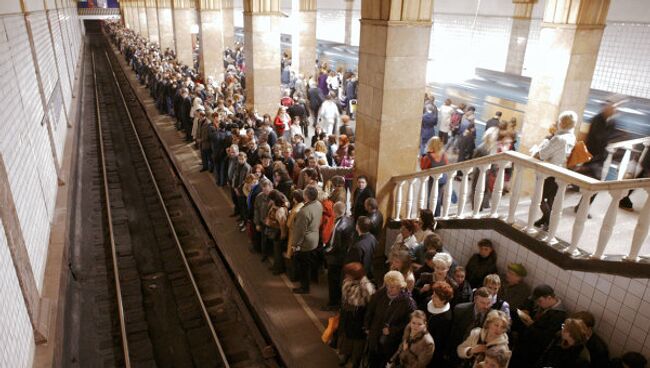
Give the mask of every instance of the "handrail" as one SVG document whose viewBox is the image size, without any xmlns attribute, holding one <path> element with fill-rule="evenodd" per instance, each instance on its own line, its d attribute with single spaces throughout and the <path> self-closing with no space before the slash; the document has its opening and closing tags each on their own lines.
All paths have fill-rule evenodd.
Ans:
<svg viewBox="0 0 650 368">
<path fill-rule="evenodd" d="M 646 146 L 650 144 L 650 137 L 642 137 L 644 138 L 640 138 L 622 141 L 612 143 L 608 144 L 606 148 L 607 150 L 611 150 L 621 148 L 627 148 L 632 149 L 634 145 L 642 144 L 646 145 Z"/>
<path fill-rule="evenodd" d="M 601 176 L 601 180 L 606 180 L 613 160 L 614 154 L 619 149 L 625 150 L 622 159 L 616 168 L 617 172 L 617 180 L 623 180 L 628 170 L 628 166 L 630 162 L 632 154 L 632 151 L 640 152 L 633 147 L 642 143 L 644 147 L 640 154 L 639 158 L 637 162 L 642 162 L 646 155 L 650 146 L 650 137 L 645 137 L 641 138 L 612 143 L 606 146 L 606 150 L 608 155 L 603 165 Z"/>
<path fill-rule="evenodd" d="M 556 165 L 540 161 L 522 153 L 514 151 L 509 151 L 451 164 L 435 168 L 393 177 L 391 180 L 395 183 L 408 180 L 474 168 L 481 165 L 497 163 L 503 161 L 509 161 L 516 165 L 520 165 L 526 168 L 532 169 L 547 176 L 552 176 L 569 184 L 575 185 L 586 190 L 597 191 L 623 189 L 650 188 L 650 179 L 636 179 L 621 181 L 616 181 L 604 182 L 567 169 Z"/>
</svg>

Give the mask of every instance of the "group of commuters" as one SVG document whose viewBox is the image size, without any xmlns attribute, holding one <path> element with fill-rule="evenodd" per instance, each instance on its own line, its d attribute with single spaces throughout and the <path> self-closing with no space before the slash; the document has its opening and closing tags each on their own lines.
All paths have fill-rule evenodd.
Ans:
<svg viewBox="0 0 650 368">
<path fill-rule="evenodd" d="M 259 253 L 274 275 L 285 273 L 298 284 L 292 292 L 304 295 L 327 269 L 328 302 L 322 309 L 339 313 L 340 319 L 335 346 L 343 367 L 473 367 L 494 368 L 515 367 L 645 367 L 645 358 L 634 352 L 610 361 L 607 345 L 594 333 L 595 317 L 586 310 L 569 315 L 551 286 L 543 284 L 531 289 L 525 281 L 528 272 L 523 264 L 513 263 L 498 271 L 494 244 L 488 239 L 479 240 L 476 252 L 463 267 L 447 252 L 439 235 L 434 232 L 437 209 L 420 209 L 419 220 L 402 220 L 395 241 L 380 248 L 380 239 L 385 243 L 384 218 L 367 176 L 352 177 L 354 162 L 354 131 L 344 113 L 356 91 L 346 89 L 356 84 L 355 75 L 340 76 L 326 67 L 305 82 L 301 77 L 283 76 L 286 89 L 275 117 L 244 109 L 245 74 L 234 58 L 226 56 L 224 81 L 206 80 L 174 59 L 173 53 L 164 52 L 116 23 L 108 23 L 108 31 L 154 99 L 160 111 L 176 118 L 178 128 L 201 149 L 202 170 L 214 172 L 216 184 L 229 189 L 240 231 L 248 233 L 252 251 Z M 423 119 L 421 164 L 423 169 L 448 164 L 446 150 L 457 149 L 459 160 L 513 149 L 516 142 L 516 121 L 504 122 L 497 112 L 478 148 L 466 138 L 476 134 L 473 108 L 454 107 L 446 101 L 439 114 L 432 98 L 427 97 Z M 540 159 L 561 164 L 561 156 L 576 140 L 569 136 L 576 117 L 569 113 L 561 115 L 556 128 L 538 151 Z M 332 101 L 332 111 L 323 113 L 323 105 Z M 308 134 L 311 122 L 316 125 L 314 134 Z M 290 61 L 284 61 L 283 74 Z M 434 128 L 440 122 L 438 136 Z M 341 78 L 348 82 L 342 87 Z"/>
</svg>

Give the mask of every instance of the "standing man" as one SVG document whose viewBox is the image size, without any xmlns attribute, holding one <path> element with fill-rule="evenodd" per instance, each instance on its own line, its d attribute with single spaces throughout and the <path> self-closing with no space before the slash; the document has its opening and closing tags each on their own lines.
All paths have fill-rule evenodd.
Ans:
<svg viewBox="0 0 650 368">
<path fill-rule="evenodd" d="M 455 110 L 452 106 L 452 102 L 451 99 L 446 99 L 443 105 L 440 110 L 440 119 L 439 132 L 438 134 L 445 145 L 448 140 L 451 127 L 451 117 Z"/>
<path fill-rule="evenodd" d="M 497 111 L 494 116 L 486 122 L 485 130 L 487 131 L 489 129 L 493 127 L 498 127 L 499 124 L 502 116 L 502 112 L 501 111 Z"/>
<path fill-rule="evenodd" d="M 338 135 L 336 129 L 339 124 L 340 116 L 338 107 L 335 101 L 336 96 L 334 93 L 330 93 L 320 107 L 320 109 L 318 112 L 317 120 L 320 124 L 324 131 L 328 136 L 334 134 Z"/>
<path fill-rule="evenodd" d="M 326 245 L 324 251 L 328 269 L 329 303 L 321 309 L 328 311 L 338 310 L 341 300 L 342 274 L 342 269 L 345 256 L 352 243 L 355 231 L 355 226 L 353 220 L 349 217 L 345 215 L 346 210 L 346 206 L 344 202 L 339 201 L 334 204 L 333 210 L 335 217 L 335 222 L 332 234 L 329 241 Z"/>
<path fill-rule="evenodd" d="M 310 290 L 310 281 L 311 269 L 316 264 L 315 251 L 319 244 L 319 232 L 323 209 L 322 205 L 318 200 L 318 189 L 312 186 L 307 186 L 303 192 L 305 204 L 297 215 L 292 232 L 292 239 L 294 239 L 294 254 L 300 282 L 300 287 L 291 290 L 297 294 L 307 294 Z"/>
<path fill-rule="evenodd" d="M 377 248 L 378 244 L 377 240 L 370 232 L 371 223 L 369 217 L 362 216 L 357 219 L 356 226 L 357 238 L 355 243 L 350 247 L 345 257 L 344 264 L 355 262 L 362 263 L 368 279 L 373 280 L 374 276 L 373 271 L 373 262 L 375 249 Z"/>
</svg>

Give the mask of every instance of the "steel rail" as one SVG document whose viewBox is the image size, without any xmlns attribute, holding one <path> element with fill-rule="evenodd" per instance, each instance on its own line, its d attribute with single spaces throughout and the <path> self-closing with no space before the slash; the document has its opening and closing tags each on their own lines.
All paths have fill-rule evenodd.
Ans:
<svg viewBox="0 0 650 368">
<path fill-rule="evenodd" d="M 124 363 L 126 368 L 130 368 L 131 366 L 124 310 L 123 304 L 122 293 L 117 260 L 117 255 L 112 218 L 111 203 L 106 165 L 104 142 L 103 138 L 98 89 L 95 59 L 95 53 L 90 54 L 92 58 L 93 76 L 95 97 L 96 119 L 98 129 L 99 141 L 99 150 L 101 162 L 102 176 L 104 188 L 104 194 L 106 205 L 108 226 L 112 261 L 117 301 L 117 305 L 119 318 L 122 346 L 124 357 Z"/>
<path fill-rule="evenodd" d="M 164 213 L 183 263 L 190 279 L 196 296 L 201 308 L 202 312 L 210 330 L 214 342 L 218 349 L 219 353 L 226 368 L 230 367 L 222 345 L 219 339 L 206 307 L 201 297 L 201 294 L 179 240 L 177 234 L 156 180 L 145 152 L 127 103 L 111 62 L 108 52 L 104 51 L 105 55 L 108 62 L 111 73 L 130 123 L 148 172 L 150 176 L 156 192 L 157 197 L 163 209 Z"/>
</svg>

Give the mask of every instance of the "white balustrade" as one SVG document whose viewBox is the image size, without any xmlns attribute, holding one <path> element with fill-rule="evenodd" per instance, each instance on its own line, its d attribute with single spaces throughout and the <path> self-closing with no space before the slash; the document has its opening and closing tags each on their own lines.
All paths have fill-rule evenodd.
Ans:
<svg viewBox="0 0 650 368">
<path fill-rule="evenodd" d="M 537 231 L 534 226 L 534 223 L 539 215 L 539 206 L 541 202 L 542 198 L 544 182 L 546 176 L 541 173 L 536 173 L 536 178 L 535 185 L 534 194 L 531 200 L 528 217 L 527 225 L 525 229 L 528 233 Z"/>
<path fill-rule="evenodd" d="M 630 150 L 632 149 L 625 149 L 625 152 L 623 157 L 618 167 L 617 180 L 623 180 L 627 171 L 631 156 L 632 151 Z"/>
<path fill-rule="evenodd" d="M 608 155 L 603 165 L 603 167 L 601 173 L 601 181 L 605 181 L 607 177 L 612 161 L 614 152 L 616 152 L 612 149 L 608 149 Z"/>
<path fill-rule="evenodd" d="M 417 178 L 414 178 L 409 182 L 408 187 L 406 205 L 406 216 L 404 216 L 408 219 L 412 218 L 411 215 L 412 215 L 414 190 L 413 191 L 414 184 L 417 180 Z"/>
<path fill-rule="evenodd" d="M 602 223 L 597 245 L 596 250 L 592 257 L 595 258 L 602 258 L 605 250 L 613 231 L 617 218 L 619 201 L 623 197 L 624 191 L 622 190 L 614 190 L 609 192 L 612 199 L 609 206 Z"/>
<path fill-rule="evenodd" d="M 491 165 L 482 165 L 476 167 L 479 173 L 478 178 L 474 178 L 474 180 L 477 180 L 474 192 L 473 213 L 472 212 L 473 217 L 478 218 L 483 202 L 486 184 L 485 182 L 487 173 Z"/>
<path fill-rule="evenodd" d="M 452 184 L 455 179 L 456 175 L 456 171 L 452 171 L 447 173 L 447 181 L 445 185 L 444 190 L 443 206 L 441 216 L 444 218 L 448 218 L 449 212 L 451 206 L 451 202 L 453 191 L 453 186 Z"/>
<path fill-rule="evenodd" d="M 571 243 L 570 247 L 565 251 L 570 254 L 575 254 L 584 229 L 584 225 L 587 219 L 590 205 L 590 199 L 594 192 L 585 190 L 582 194 L 572 231 Z"/>
<path fill-rule="evenodd" d="M 557 193 L 554 200 L 552 210 L 550 217 L 550 221 L 548 233 L 547 237 L 545 239 L 548 243 L 553 244 L 558 242 L 555 237 L 559 224 L 564 203 L 565 196 L 567 185 L 567 183 L 560 180 L 555 180 L 558 187 Z"/>
<path fill-rule="evenodd" d="M 639 216 L 637 224 L 634 231 L 632 242 L 629 255 L 624 259 L 631 261 L 637 261 L 643 243 L 647 237 L 650 225 L 650 190 L 646 190 L 647 198 L 644 206 Z"/>
<path fill-rule="evenodd" d="M 400 221 L 402 203 L 403 199 L 403 194 L 402 192 L 403 186 L 406 181 L 404 180 L 405 181 L 401 181 L 396 185 L 395 202 L 395 208 L 394 217 L 396 221 Z"/>
<path fill-rule="evenodd" d="M 468 175 L 471 169 L 467 169 L 461 170 L 462 174 L 462 177 L 459 192 L 457 208 L 457 217 L 461 218 L 464 216 L 464 212 L 467 199 L 468 183 Z M 452 187 L 452 182 L 448 182 L 447 185 Z"/>
<path fill-rule="evenodd" d="M 504 182 L 505 174 L 507 163 L 505 162 L 499 162 L 498 165 L 499 166 L 496 179 L 494 185 L 491 201 L 490 217 L 497 218 L 498 216 L 498 207 L 502 198 Z"/>
<path fill-rule="evenodd" d="M 427 186 L 430 179 L 430 177 L 422 177 L 424 178 L 420 178 L 419 183 L 420 181 L 419 198 L 416 216 L 413 217 L 418 217 L 419 213 L 420 210 L 426 208 L 426 198 L 428 190 Z"/>
<path fill-rule="evenodd" d="M 510 199 L 509 204 L 509 212 L 507 220 L 507 223 L 511 224 L 515 224 L 515 218 L 517 206 L 520 198 L 523 176 L 525 167 L 518 165 L 513 167 L 514 182 Z"/>
<path fill-rule="evenodd" d="M 433 176 L 433 182 L 431 186 L 431 187 L 429 207 L 434 214 L 435 216 L 435 213 L 437 205 L 439 193 L 438 188 L 439 184 L 439 180 L 441 176 L 442 175 L 438 174 Z"/>
</svg>

